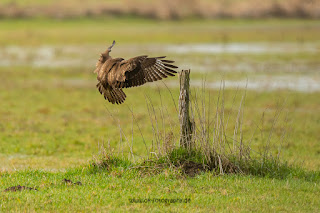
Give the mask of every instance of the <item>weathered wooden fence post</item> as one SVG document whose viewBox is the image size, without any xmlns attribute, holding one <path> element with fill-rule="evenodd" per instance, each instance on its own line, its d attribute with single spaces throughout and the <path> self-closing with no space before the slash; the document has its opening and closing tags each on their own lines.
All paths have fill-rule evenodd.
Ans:
<svg viewBox="0 0 320 213">
<path fill-rule="evenodd" d="M 180 84 L 179 108 L 180 133 L 180 147 L 186 148 L 187 149 L 191 149 L 192 147 L 192 138 L 193 128 L 194 130 L 193 122 L 190 121 L 189 108 L 189 94 L 190 70 L 182 70 L 179 76 Z"/>
</svg>

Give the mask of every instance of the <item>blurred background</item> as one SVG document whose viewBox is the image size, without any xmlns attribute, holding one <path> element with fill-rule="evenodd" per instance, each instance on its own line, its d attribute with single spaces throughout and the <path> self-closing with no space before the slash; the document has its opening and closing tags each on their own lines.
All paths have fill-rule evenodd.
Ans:
<svg viewBox="0 0 320 213">
<path fill-rule="evenodd" d="M 129 15 L 162 20 L 174 20 L 188 18 L 202 18 L 206 19 L 219 18 L 262 18 L 271 17 L 304 18 L 320 18 L 319 11 L 320 10 L 319 1 L 315 0 L 271 0 L 263 2 L 255 0 L 165 0 L 161 0 L 154 2 L 143 0 L 110 0 L 106 1 L 96 0 L 91 1 L 87 0 L 79 0 L 81 1 L 71 0 L 66 1 L 60 0 L 46 0 L 42 1 L 38 0 L 2 0 L 0 14 L 3 17 L 17 18 L 28 17 L 40 17 L 62 18 L 93 17 L 106 15 L 125 16 Z"/>
<path fill-rule="evenodd" d="M 160 56 L 165 55 L 170 59 L 175 60 L 180 69 L 191 69 L 191 85 L 196 88 L 201 86 L 204 78 L 208 89 L 218 91 L 224 79 L 226 89 L 231 93 L 247 88 L 249 92 L 248 108 L 251 119 L 259 120 L 263 111 L 270 108 L 270 113 L 274 111 L 279 101 L 287 101 L 295 132 L 294 139 L 286 144 L 289 151 L 284 154 L 290 159 L 295 159 L 297 150 L 301 152 L 299 156 L 311 170 L 319 167 L 319 149 L 313 149 L 319 140 L 320 76 L 320 0 L 314 0 L 167 0 L 150 1 L 142 0 L 113 0 L 107 1 L 89 0 L 1 0 L 0 6 L 0 165 L 3 170 L 29 167 L 58 169 L 88 161 L 97 149 L 98 143 L 107 140 L 116 146 L 124 138 L 115 126 L 123 125 L 123 129 L 130 132 L 132 125 L 128 118 L 131 114 L 128 107 L 134 111 L 138 120 L 142 123 L 150 120 L 146 113 L 145 96 L 154 94 L 155 90 L 166 90 L 163 83 L 146 85 L 140 89 L 127 90 L 128 97 L 124 106 L 113 106 L 105 102 L 95 88 L 96 78 L 92 72 L 100 54 L 116 39 L 116 44 L 111 53 L 113 57 L 129 58 L 139 55 Z M 174 98 L 178 98 L 178 79 L 173 78 L 165 80 L 165 84 L 173 91 Z M 152 137 L 151 126 L 144 126 L 145 138 Z M 137 153 L 145 152 L 144 146 L 136 145 L 134 148 Z M 174 114 L 174 106 L 169 105 L 169 113 Z M 116 121 L 108 115 L 108 111 L 115 115 Z M 168 92 L 164 96 L 171 100 Z M 136 144 L 142 144 L 141 137 Z"/>
</svg>

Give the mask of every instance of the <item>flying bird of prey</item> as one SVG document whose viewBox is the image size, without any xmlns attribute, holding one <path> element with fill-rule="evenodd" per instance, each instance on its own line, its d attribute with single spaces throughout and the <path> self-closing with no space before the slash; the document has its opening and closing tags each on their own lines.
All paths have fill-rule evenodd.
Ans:
<svg viewBox="0 0 320 213">
<path fill-rule="evenodd" d="M 112 58 L 109 54 L 111 50 L 115 43 L 113 40 L 113 44 L 104 52 L 100 54 L 100 58 L 96 64 L 96 68 L 94 73 L 97 73 L 98 84 L 96 85 L 99 91 L 104 97 L 107 100 L 113 104 L 120 104 L 124 102 L 126 96 L 122 89 L 132 87 L 139 86 L 149 82 L 160 80 L 169 76 L 174 76 L 175 73 L 177 73 L 174 69 L 179 68 L 171 64 L 175 61 L 168 60 L 164 60 L 165 56 L 160 57 L 156 57 L 150 58 L 146 55 L 139 56 L 126 60 L 122 58 Z"/>
</svg>

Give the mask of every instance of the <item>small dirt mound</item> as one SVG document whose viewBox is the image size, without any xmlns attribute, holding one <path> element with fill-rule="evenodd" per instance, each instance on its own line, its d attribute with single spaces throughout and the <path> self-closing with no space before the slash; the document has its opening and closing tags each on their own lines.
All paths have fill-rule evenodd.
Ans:
<svg viewBox="0 0 320 213">
<path fill-rule="evenodd" d="M 190 177 L 194 177 L 200 173 L 207 170 L 202 164 L 191 161 L 182 161 L 184 162 L 179 162 L 180 165 L 177 166 L 181 167 L 183 172 Z"/>
<path fill-rule="evenodd" d="M 63 182 L 67 184 L 68 185 L 82 185 L 82 183 L 80 181 L 76 182 L 72 182 L 71 180 L 67 179 L 63 179 Z"/>
<path fill-rule="evenodd" d="M 4 192 L 8 192 L 13 191 L 11 192 L 19 191 L 28 190 L 32 190 L 39 191 L 35 188 L 24 186 L 16 185 L 18 186 L 13 186 L 8 188 L 4 190 Z"/>
</svg>

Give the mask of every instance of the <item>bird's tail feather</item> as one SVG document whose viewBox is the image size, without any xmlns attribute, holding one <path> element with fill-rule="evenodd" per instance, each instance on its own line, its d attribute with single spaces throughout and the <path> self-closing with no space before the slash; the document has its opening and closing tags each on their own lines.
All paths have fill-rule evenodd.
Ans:
<svg viewBox="0 0 320 213">
<path fill-rule="evenodd" d="M 109 85 L 106 89 L 100 82 L 97 85 L 97 87 L 99 91 L 104 97 L 107 100 L 113 104 L 122 104 L 126 98 L 126 96 L 122 89 L 118 88 L 114 88 L 110 86 Z"/>
</svg>

